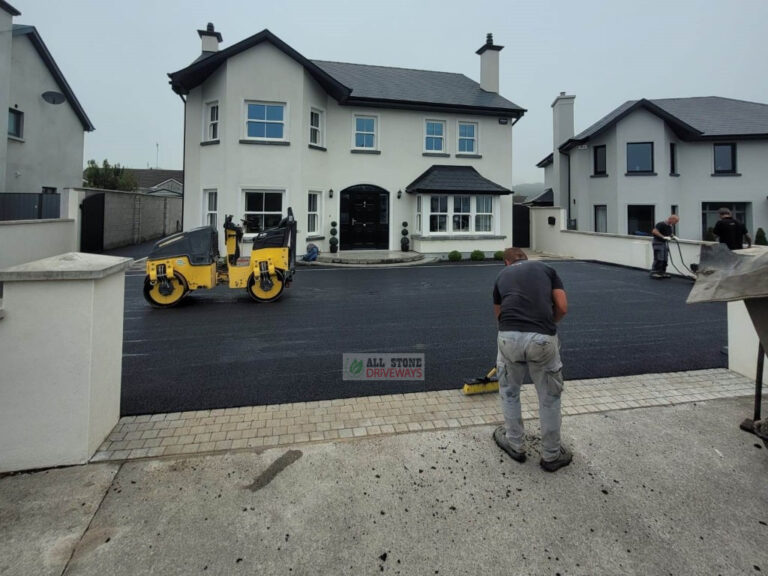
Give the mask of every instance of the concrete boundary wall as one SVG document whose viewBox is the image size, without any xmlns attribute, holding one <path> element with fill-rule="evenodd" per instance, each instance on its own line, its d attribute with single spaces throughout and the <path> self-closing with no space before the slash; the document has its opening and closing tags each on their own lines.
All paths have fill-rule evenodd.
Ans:
<svg viewBox="0 0 768 576">
<path fill-rule="evenodd" d="M 531 248 L 536 251 L 549 254 L 587 260 L 595 260 L 649 270 L 652 265 L 653 257 L 650 237 L 566 230 L 566 210 L 556 207 L 531 207 Z M 677 244 L 670 245 L 671 259 L 667 272 L 678 273 L 672 264 L 676 265 L 683 274 L 687 273 L 682 264 L 688 265 L 699 262 L 700 246 L 712 243 L 683 239 Z M 550 224 L 550 218 L 554 218 L 554 224 Z"/>
<path fill-rule="evenodd" d="M 54 256 L 61 253 L 78 250 L 77 243 L 76 223 L 74 219 L 53 219 L 49 220 L 34 220 L 0 221 L 0 270 L 28 262 Z"/>
</svg>

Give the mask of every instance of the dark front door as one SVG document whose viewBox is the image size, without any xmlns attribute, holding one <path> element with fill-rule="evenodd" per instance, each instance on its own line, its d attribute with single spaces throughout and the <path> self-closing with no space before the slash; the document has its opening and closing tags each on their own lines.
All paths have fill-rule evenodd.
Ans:
<svg viewBox="0 0 768 576">
<path fill-rule="evenodd" d="M 81 244 L 80 251 L 88 253 L 101 253 L 103 250 L 104 226 L 105 194 L 101 193 L 88 196 L 83 201 L 81 205 Z"/>
<path fill-rule="evenodd" d="M 340 246 L 342 250 L 369 249 L 388 249 L 389 221 L 389 193 L 377 186 L 356 186 L 342 190 L 340 202 Z"/>
<path fill-rule="evenodd" d="M 515 204 L 513 207 L 513 246 L 523 248 L 530 247 L 530 222 L 529 207 L 519 204 Z"/>
</svg>

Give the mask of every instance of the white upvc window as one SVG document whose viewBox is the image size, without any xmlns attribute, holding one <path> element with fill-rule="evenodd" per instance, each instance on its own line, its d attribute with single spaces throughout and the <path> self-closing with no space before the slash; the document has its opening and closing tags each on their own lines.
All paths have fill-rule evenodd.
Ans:
<svg viewBox="0 0 768 576">
<path fill-rule="evenodd" d="M 475 232 L 493 232 L 493 197 L 489 195 L 484 196 L 478 195 L 476 197 L 475 208 Z"/>
<path fill-rule="evenodd" d="M 203 225 L 207 225 L 217 230 L 217 189 L 205 189 L 203 192 Z"/>
<path fill-rule="evenodd" d="M 320 210 L 320 204 L 322 196 L 322 192 L 316 191 L 311 191 L 308 193 L 307 230 L 307 234 L 316 234 L 319 232 Z"/>
<path fill-rule="evenodd" d="M 274 103 L 251 101 L 245 101 L 245 138 L 256 140 L 286 140 L 286 105 L 283 103 Z"/>
<path fill-rule="evenodd" d="M 245 232 L 260 232 L 278 225 L 283 216 L 283 202 L 284 192 L 281 190 L 267 190 L 243 189 Z"/>
<path fill-rule="evenodd" d="M 424 152 L 441 153 L 445 152 L 445 139 L 446 127 L 444 121 L 431 119 L 427 119 L 425 122 L 425 127 Z"/>
<path fill-rule="evenodd" d="M 494 200 L 492 195 L 479 195 L 475 196 L 463 195 L 431 195 L 429 206 L 429 228 L 428 233 L 469 234 L 469 233 L 488 234 L 493 233 L 495 224 Z M 417 223 L 420 209 L 417 198 Z"/>
<path fill-rule="evenodd" d="M 454 232 L 470 232 L 471 208 L 471 196 L 457 196 L 459 195 L 453 197 L 453 207 L 452 230 Z"/>
<path fill-rule="evenodd" d="M 206 103 L 205 110 L 205 128 L 204 141 L 214 141 L 219 140 L 219 108 L 218 101 L 214 101 Z"/>
<path fill-rule="evenodd" d="M 310 124 L 309 143 L 314 146 L 323 147 L 324 145 L 324 116 L 323 111 L 315 108 L 311 108 L 310 113 Z"/>
<path fill-rule="evenodd" d="M 24 132 L 23 128 L 24 126 L 24 113 L 19 110 L 9 108 L 8 117 L 8 135 L 15 138 L 22 139 Z"/>
<path fill-rule="evenodd" d="M 377 130 L 378 119 L 374 116 L 355 115 L 354 120 L 354 133 L 353 148 L 360 149 L 376 150 L 378 145 Z"/>
<path fill-rule="evenodd" d="M 417 195 L 416 219 L 417 224 L 416 225 L 417 232 L 422 233 L 422 195 Z"/>
<path fill-rule="evenodd" d="M 478 126 L 476 122 L 458 121 L 458 131 L 457 153 L 460 154 L 478 154 Z"/>
<path fill-rule="evenodd" d="M 432 195 L 430 198 L 430 232 L 448 232 L 448 195 Z"/>
</svg>

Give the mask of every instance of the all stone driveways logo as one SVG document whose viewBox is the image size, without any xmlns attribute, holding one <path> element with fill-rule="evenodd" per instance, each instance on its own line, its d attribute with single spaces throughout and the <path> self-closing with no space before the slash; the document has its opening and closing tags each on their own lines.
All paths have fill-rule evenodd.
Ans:
<svg viewBox="0 0 768 576">
<path fill-rule="evenodd" d="M 384 354 L 368 353 L 364 354 L 352 353 L 343 353 L 343 380 L 355 380 L 372 381 L 377 380 L 391 381 L 414 380 L 424 380 L 424 353 L 390 353 Z"/>
</svg>

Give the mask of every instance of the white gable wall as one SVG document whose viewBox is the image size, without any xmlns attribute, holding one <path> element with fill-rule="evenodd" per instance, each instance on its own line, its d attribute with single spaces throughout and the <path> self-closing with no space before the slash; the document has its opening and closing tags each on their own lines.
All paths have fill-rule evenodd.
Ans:
<svg viewBox="0 0 768 576">
<path fill-rule="evenodd" d="M 6 179 L 7 149 L 8 115 L 7 111 L 9 107 L 11 70 L 12 28 L 12 16 L 4 10 L 0 9 L 0 192 L 4 191 Z"/>
<path fill-rule="evenodd" d="M 24 114 L 23 123 L 23 141 L 8 139 L 5 192 L 40 192 L 43 186 L 55 187 L 60 191 L 67 187 L 79 187 L 82 183 L 84 130 L 81 121 L 67 102 L 57 105 L 48 104 L 40 96 L 45 91 L 62 91 L 48 70 L 28 37 L 23 35 L 13 37 L 12 54 L 12 70 L 10 90 L 9 107 L 13 108 L 17 105 Z"/>
</svg>

